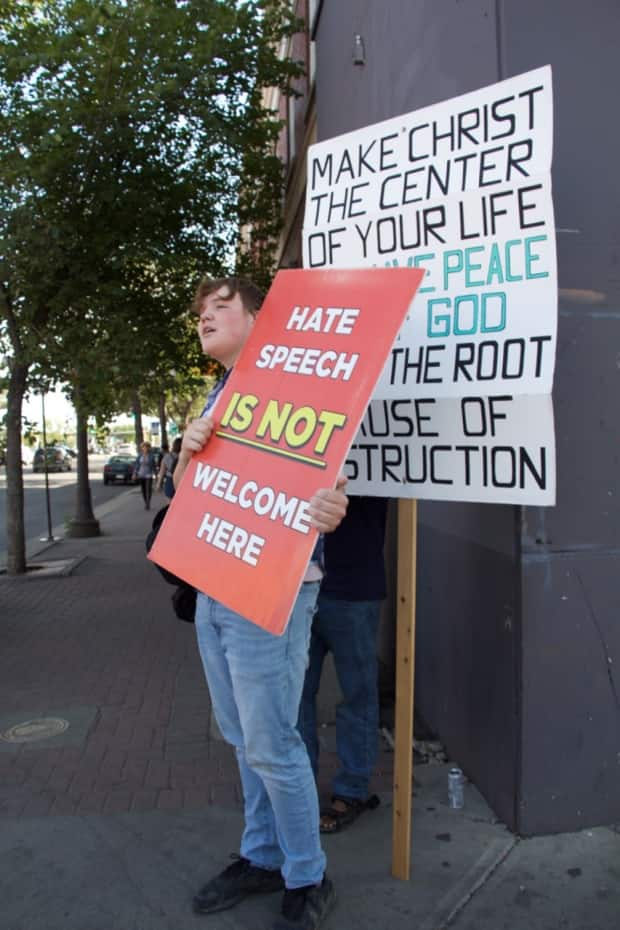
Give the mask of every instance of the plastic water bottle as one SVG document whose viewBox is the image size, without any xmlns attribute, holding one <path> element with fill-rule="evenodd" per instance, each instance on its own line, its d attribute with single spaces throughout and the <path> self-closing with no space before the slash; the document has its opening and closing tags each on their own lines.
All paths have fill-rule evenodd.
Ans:
<svg viewBox="0 0 620 930">
<path fill-rule="evenodd" d="M 464 807 L 464 776 L 462 770 L 457 767 L 450 767 L 448 774 L 448 799 L 449 807 L 455 809 L 459 809 Z"/>
</svg>

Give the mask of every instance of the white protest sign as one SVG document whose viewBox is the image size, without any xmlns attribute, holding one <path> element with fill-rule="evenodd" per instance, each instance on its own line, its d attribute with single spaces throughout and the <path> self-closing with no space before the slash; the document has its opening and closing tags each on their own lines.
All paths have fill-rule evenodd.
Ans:
<svg viewBox="0 0 620 930">
<path fill-rule="evenodd" d="M 312 146 L 309 151 L 304 237 L 304 267 L 412 266 L 425 268 L 425 280 L 387 362 L 347 464 L 350 491 L 384 496 L 542 504 L 555 503 L 555 461 L 553 415 L 549 396 L 553 384 L 557 322 L 557 283 L 554 221 L 550 179 L 553 123 L 550 67 L 545 67 L 482 89 Z M 414 407 L 422 398 L 428 400 L 421 423 Z"/>
<path fill-rule="evenodd" d="M 553 429 L 553 414 L 550 396 L 527 395 L 515 396 L 507 394 L 436 399 L 430 398 L 372 400 L 347 458 L 346 473 L 355 493 L 377 496 L 377 487 L 389 489 L 393 497 L 422 497 L 445 500 L 523 503 L 524 494 L 540 499 L 549 492 L 548 483 L 555 472 L 554 444 L 548 441 Z"/>
</svg>

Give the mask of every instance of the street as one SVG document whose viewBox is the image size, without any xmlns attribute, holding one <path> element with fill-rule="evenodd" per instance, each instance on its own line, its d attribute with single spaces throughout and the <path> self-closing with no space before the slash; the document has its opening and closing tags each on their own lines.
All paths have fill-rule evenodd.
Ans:
<svg viewBox="0 0 620 930">
<path fill-rule="evenodd" d="M 33 473 L 32 466 L 23 466 L 24 484 L 24 512 L 26 541 L 48 536 L 48 524 L 45 489 L 45 476 L 43 472 Z M 51 524 L 52 528 L 61 526 L 74 515 L 77 475 L 75 459 L 72 472 L 49 472 Z M 105 486 L 102 479 L 103 467 L 108 455 L 89 455 L 89 472 L 93 509 L 127 490 L 127 486 L 121 483 Z M 6 558 L 6 468 L 0 467 L 0 562 Z"/>
</svg>

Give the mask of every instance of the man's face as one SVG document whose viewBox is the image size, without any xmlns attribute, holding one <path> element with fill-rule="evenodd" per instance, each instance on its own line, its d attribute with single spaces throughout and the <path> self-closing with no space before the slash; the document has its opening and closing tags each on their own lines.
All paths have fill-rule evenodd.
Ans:
<svg viewBox="0 0 620 930">
<path fill-rule="evenodd" d="M 228 369 L 234 364 L 254 324 L 254 318 L 244 307 L 238 293 L 230 297 L 225 286 L 211 293 L 203 300 L 199 317 L 198 330 L 203 352 L 211 356 L 220 362 Z"/>
</svg>

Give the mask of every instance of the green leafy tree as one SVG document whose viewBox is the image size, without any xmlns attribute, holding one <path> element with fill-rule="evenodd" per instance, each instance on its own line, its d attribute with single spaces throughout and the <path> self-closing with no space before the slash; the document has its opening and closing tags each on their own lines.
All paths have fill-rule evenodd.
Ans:
<svg viewBox="0 0 620 930">
<path fill-rule="evenodd" d="M 84 435 L 86 419 L 107 404 L 111 382 L 143 383 L 149 362 L 146 345 L 159 340 L 186 305 L 187 287 L 206 271 L 215 275 L 231 268 L 237 251 L 240 223 L 252 223 L 265 239 L 261 250 L 252 252 L 256 274 L 266 276 L 280 211 L 280 165 L 271 153 L 278 124 L 261 106 L 262 89 L 272 85 L 286 89 L 298 66 L 276 54 L 282 38 L 295 28 L 284 0 L 0 0 L 0 339 L 8 345 L 7 460 L 7 506 L 8 572 L 25 571 L 22 483 L 19 446 L 22 400 L 34 369 L 70 383 Z M 93 368 L 94 354 L 106 371 L 107 388 Z M 128 345 L 132 354 L 131 378 L 125 379 Z M 69 347 L 72 363 L 62 372 Z"/>
</svg>

